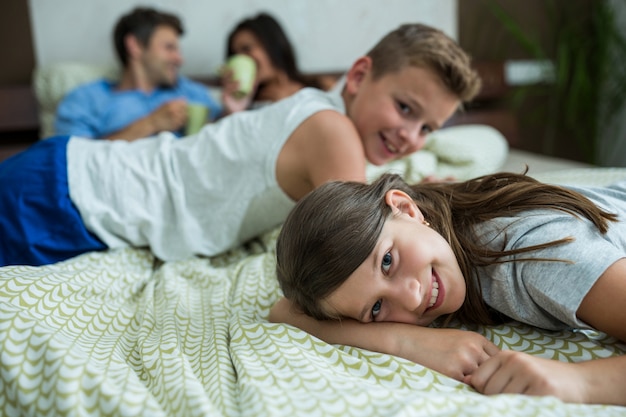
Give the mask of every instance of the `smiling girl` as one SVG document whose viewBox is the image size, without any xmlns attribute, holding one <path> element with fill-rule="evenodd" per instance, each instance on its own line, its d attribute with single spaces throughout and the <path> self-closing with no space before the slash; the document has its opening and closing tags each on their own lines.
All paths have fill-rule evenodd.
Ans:
<svg viewBox="0 0 626 417">
<path fill-rule="evenodd" d="M 397 340 L 379 351 L 408 357 L 401 349 L 408 330 L 401 325 L 426 326 L 437 320 L 457 319 L 466 324 L 496 324 L 512 319 L 548 330 L 596 329 L 626 342 L 626 222 L 626 182 L 603 188 L 567 188 L 543 184 L 523 175 L 500 173 L 460 183 L 425 183 L 409 186 L 396 175 L 385 175 L 371 185 L 335 181 L 317 189 L 300 202 L 287 219 L 277 243 L 277 275 L 285 296 L 273 309 L 270 319 L 295 324 L 333 342 L 370 348 L 379 342 L 367 339 L 367 326 L 372 326 L 371 338 Z M 498 351 L 486 346 L 487 357 L 476 355 L 476 367 L 450 372 L 433 359 L 433 352 L 416 353 L 410 358 L 468 383 L 484 394 L 521 393 L 532 395 L 554 395 L 565 401 L 626 405 L 626 357 L 622 356 L 572 364 L 538 358 L 520 352 Z M 418 329 L 410 337 L 416 341 L 423 335 L 430 341 L 437 329 L 409 326 Z M 337 323 L 329 319 L 342 319 L 343 337 L 336 338 Z M 448 347 L 452 334 L 442 332 L 439 343 Z M 379 328 L 387 323 L 396 327 Z M 298 310 L 311 317 L 306 319 Z"/>
</svg>

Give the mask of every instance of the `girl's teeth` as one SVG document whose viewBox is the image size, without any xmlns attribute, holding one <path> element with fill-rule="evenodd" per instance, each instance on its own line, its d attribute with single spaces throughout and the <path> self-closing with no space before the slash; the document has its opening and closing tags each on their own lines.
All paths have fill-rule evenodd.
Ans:
<svg viewBox="0 0 626 417">
<path fill-rule="evenodd" d="M 429 304 L 429 308 L 433 306 L 436 302 L 438 297 L 439 290 L 438 289 L 439 285 L 437 281 L 435 280 L 433 283 L 432 291 L 431 296 L 430 302 Z"/>
<path fill-rule="evenodd" d="M 387 149 L 392 153 L 397 153 L 398 151 L 398 149 L 386 140 L 384 142 Z"/>
</svg>

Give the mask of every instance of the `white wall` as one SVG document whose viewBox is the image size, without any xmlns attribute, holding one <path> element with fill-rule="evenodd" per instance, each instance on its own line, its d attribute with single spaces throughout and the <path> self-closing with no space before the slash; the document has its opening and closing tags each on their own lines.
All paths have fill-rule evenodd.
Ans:
<svg viewBox="0 0 626 417">
<path fill-rule="evenodd" d="M 185 63 L 182 70 L 184 74 L 202 76 L 215 73 L 224 56 L 226 36 L 238 21 L 262 11 L 267 11 L 277 18 L 295 47 L 301 69 L 308 72 L 336 71 L 345 69 L 359 56 L 365 53 L 382 36 L 402 23 L 419 22 L 437 27 L 456 39 L 457 35 L 457 0 L 225 0 L 168 0 L 152 1 L 106 0 L 29 0 L 35 47 L 35 57 L 38 65 L 70 60 L 99 64 L 109 64 L 115 61 L 111 37 L 111 31 L 118 17 L 138 5 L 147 5 L 175 13 L 182 18 L 186 33 L 181 42 Z"/>
</svg>

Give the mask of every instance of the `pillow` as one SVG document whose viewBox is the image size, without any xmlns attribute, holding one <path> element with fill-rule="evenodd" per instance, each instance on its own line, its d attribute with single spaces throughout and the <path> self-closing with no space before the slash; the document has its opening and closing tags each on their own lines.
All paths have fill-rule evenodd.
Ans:
<svg viewBox="0 0 626 417">
<path fill-rule="evenodd" d="M 40 130 L 40 138 L 48 137 L 54 134 L 54 121 L 58 104 L 63 98 L 65 94 L 79 85 L 102 78 L 106 78 L 116 80 L 119 76 L 120 71 L 118 67 L 114 66 L 98 65 L 75 62 L 64 62 L 44 66 L 36 68 L 33 75 L 34 92 L 38 102 L 39 108 Z"/>
<path fill-rule="evenodd" d="M 392 172 L 403 176 L 409 183 L 418 182 L 430 175 L 440 178 L 452 177 L 457 180 L 464 180 L 498 171 L 506 161 L 508 150 L 508 143 L 502 134 L 492 127 L 485 125 L 460 125 L 441 129 L 430 135 L 423 149 L 402 159 L 380 166 L 367 165 L 367 179 L 371 181 L 385 172 Z"/>
</svg>

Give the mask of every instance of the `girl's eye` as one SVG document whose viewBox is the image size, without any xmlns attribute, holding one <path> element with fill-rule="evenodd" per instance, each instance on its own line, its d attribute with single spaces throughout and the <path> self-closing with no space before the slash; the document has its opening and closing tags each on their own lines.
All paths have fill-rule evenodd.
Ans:
<svg viewBox="0 0 626 417">
<path fill-rule="evenodd" d="M 411 110 L 409 106 L 404 103 L 400 101 L 398 101 L 398 107 L 401 113 L 405 115 L 407 115 L 411 113 Z"/>
<path fill-rule="evenodd" d="M 385 253 L 382 259 L 381 266 L 383 273 L 387 274 L 389 271 L 392 265 L 392 260 L 393 262 L 392 256 L 390 252 L 386 252 L 388 253 Z"/>
<path fill-rule="evenodd" d="M 426 135 L 433 132 L 433 129 L 428 125 L 423 125 L 421 129 L 423 135 Z"/>
<path fill-rule="evenodd" d="M 373 319 L 377 318 L 376 317 L 380 312 L 382 304 L 382 300 L 378 300 L 373 306 L 371 310 L 371 314 Z"/>
</svg>

